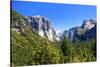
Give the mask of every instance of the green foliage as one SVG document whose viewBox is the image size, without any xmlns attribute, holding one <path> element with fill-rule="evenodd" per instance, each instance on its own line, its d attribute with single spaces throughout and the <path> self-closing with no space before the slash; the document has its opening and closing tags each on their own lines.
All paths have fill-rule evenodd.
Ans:
<svg viewBox="0 0 100 67">
<path fill-rule="evenodd" d="M 35 65 L 40 64 L 55 64 L 60 63 L 60 52 L 59 54 L 60 50 L 54 45 L 57 45 L 47 40 L 46 39 L 36 35 L 25 35 L 25 37 L 21 36 L 22 34 L 19 35 L 19 34 L 14 31 L 12 31 L 12 63 L 15 65 L 21 66 L 24 65 L 30 65 L 37 64 Z"/>
<path fill-rule="evenodd" d="M 68 40 L 66 36 L 64 36 L 61 46 L 61 49 L 63 53 L 64 57 L 64 63 L 73 62 L 74 54 L 74 46 L 73 48 L 72 43 Z"/>
<path fill-rule="evenodd" d="M 93 39 L 85 41 L 79 42 L 79 41 L 75 43 L 72 44 L 67 38 L 68 37 L 64 36 L 61 46 L 61 51 L 62 49 L 64 59 L 64 63 L 77 62 L 85 62 L 96 61 L 96 39 Z"/>
<path fill-rule="evenodd" d="M 90 40 L 81 42 L 74 44 L 76 46 L 74 46 L 76 51 L 74 52 L 77 53 L 76 55 L 77 59 L 79 59 L 80 62 L 85 62 L 96 61 L 96 39 L 92 39 Z"/>
<path fill-rule="evenodd" d="M 12 27 L 11 25 L 11 60 L 12 60 L 11 64 L 14 66 L 18 66 L 33 65 L 47 64 L 51 64 L 68 63 L 77 62 L 81 62 L 96 61 L 96 39 L 93 39 L 85 41 L 79 42 L 81 41 L 75 42 L 77 43 L 72 43 L 68 40 L 66 36 L 64 36 L 63 40 L 60 42 L 52 42 L 50 41 L 46 38 L 44 38 L 38 35 L 38 33 L 33 31 L 32 29 L 25 21 L 21 22 L 19 22 L 19 20 L 22 20 L 24 18 L 18 14 L 17 13 L 13 11 L 12 15 L 13 16 L 11 17 L 15 19 L 12 19 L 14 22 L 12 23 L 10 24 L 14 24 Z M 15 24 L 13 23 L 16 21 L 18 22 L 21 23 L 20 28 L 20 29 L 19 33 L 12 29 L 13 28 L 17 29 L 16 28 L 16 24 Z M 19 16 L 19 19 L 18 18 Z"/>
<path fill-rule="evenodd" d="M 65 56 L 69 55 L 70 51 L 71 45 L 66 36 L 64 36 L 61 46 L 61 49 L 64 55 Z"/>
</svg>

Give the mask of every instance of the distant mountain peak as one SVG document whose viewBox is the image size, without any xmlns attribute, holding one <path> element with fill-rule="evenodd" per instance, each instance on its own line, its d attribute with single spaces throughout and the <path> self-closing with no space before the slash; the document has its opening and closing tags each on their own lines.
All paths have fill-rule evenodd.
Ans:
<svg viewBox="0 0 100 67">
<path fill-rule="evenodd" d="M 88 20 L 84 20 L 82 26 L 85 30 L 89 30 L 95 26 L 95 21 L 92 19 Z"/>
<path fill-rule="evenodd" d="M 56 34 L 55 30 L 51 27 L 51 23 L 48 19 L 44 17 L 39 15 L 34 15 L 36 16 L 32 16 L 26 17 L 27 20 L 30 24 L 33 29 L 34 30 L 38 32 L 40 36 L 45 37 L 47 37 L 50 41 L 54 41 L 56 38 Z"/>
<path fill-rule="evenodd" d="M 78 26 L 70 28 L 69 30 L 66 30 L 62 33 L 65 33 L 61 36 L 63 37 L 63 35 L 66 35 L 67 36 L 69 40 L 73 41 L 77 39 L 84 40 L 92 38 L 94 38 L 96 34 L 96 21 L 92 19 L 88 19 L 90 20 L 84 20 L 82 26 Z"/>
</svg>

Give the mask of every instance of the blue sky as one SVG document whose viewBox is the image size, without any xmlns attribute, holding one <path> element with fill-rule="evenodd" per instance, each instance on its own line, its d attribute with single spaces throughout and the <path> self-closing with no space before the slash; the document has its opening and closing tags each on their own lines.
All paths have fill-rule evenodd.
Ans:
<svg viewBox="0 0 100 67">
<path fill-rule="evenodd" d="M 64 31 L 66 29 L 68 29 L 76 26 L 80 26 L 82 23 L 84 19 L 92 19 L 96 20 L 96 6 L 84 5 L 66 4 L 50 3 L 37 2 L 33 2 L 19 1 L 12 1 L 12 8 L 22 15 L 25 16 L 29 16 L 40 15 L 45 17 L 49 19 L 50 22 L 51 20 L 51 25 L 55 30 Z"/>
</svg>

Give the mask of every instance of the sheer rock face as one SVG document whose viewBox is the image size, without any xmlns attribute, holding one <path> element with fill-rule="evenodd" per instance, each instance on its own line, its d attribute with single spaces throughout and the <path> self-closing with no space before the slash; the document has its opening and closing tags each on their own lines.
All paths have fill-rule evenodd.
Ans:
<svg viewBox="0 0 100 67">
<path fill-rule="evenodd" d="M 69 40 L 76 42 L 74 41 L 80 40 L 81 41 L 90 39 L 95 38 L 96 38 L 96 21 L 92 20 L 93 19 L 88 20 L 84 20 L 82 25 L 78 27 L 79 26 L 71 28 L 68 30 L 64 30 L 66 31 L 59 33 L 61 34 L 57 34 L 53 28 L 51 26 L 50 21 L 46 18 L 38 15 L 34 16 L 27 16 L 25 17 L 24 15 L 24 17 L 20 15 L 15 13 L 16 12 L 13 12 L 14 16 L 13 15 L 11 19 L 12 19 L 11 25 L 12 29 L 10 30 L 13 30 L 20 34 L 20 32 L 23 32 L 28 29 L 29 30 L 31 30 L 37 32 L 40 36 L 48 38 L 50 41 L 54 41 L 57 40 L 57 41 L 62 39 L 64 34 L 65 35 L 68 37 Z"/>
<path fill-rule="evenodd" d="M 96 37 L 96 21 L 95 21 L 91 19 L 89 20 L 84 20 L 82 26 L 70 28 L 69 30 L 65 30 L 63 35 L 66 35 L 67 36 L 69 40 L 74 41 L 78 40 L 77 39 L 81 41 L 94 38 Z"/>
<path fill-rule="evenodd" d="M 38 32 L 40 36 L 45 37 L 46 37 L 51 41 L 57 40 L 56 39 L 56 34 L 55 30 L 51 27 L 50 21 L 46 18 L 38 15 L 34 16 L 32 16 L 26 17 L 27 20 L 29 24 L 30 24 L 34 31 Z"/>
<path fill-rule="evenodd" d="M 84 30 L 89 30 L 95 26 L 96 21 L 95 21 L 91 19 L 89 20 L 84 20 L 82 26 L 83 29 L 84 27 Z"/>
<path fill-rule="evenodd" d="M 64 36 L 65 34 L 68 38 L 68 39 L 72 41 L 73 39 L 74 33 L 76 29 L 76 27 L 70 29 L 67 31 L 66 29 L 63 34 Z"/>
</svg>

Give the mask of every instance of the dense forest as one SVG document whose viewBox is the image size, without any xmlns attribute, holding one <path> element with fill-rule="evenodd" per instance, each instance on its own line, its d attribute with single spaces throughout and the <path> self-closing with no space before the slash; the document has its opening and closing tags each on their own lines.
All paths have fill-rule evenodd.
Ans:
<svg viewBox="0 0 100 67">
<path fill-rule="evenodd" d="M 88 39 L 90 40 L 80 41 L 74 42 L 74 43 L 69 40 L 68 39 L 65 35 L 61 41 L 55 41 L 53 42 L 49 40 L 46 38 L 40 36 L 37 32 L 33 31 L 29 24 L 25 21 L 24 17 L 20 15 L 14 11 L 11 11 L 11 17 L 12 15 L 11 22 L 11 65 L 16 66 L 34 65 L 53 64 L 70 63 L 87 62 L 91 62 L 96 61 L 96 38 Z M 14 23 L 15 22 L 17 23 Z"/>
</svg>

